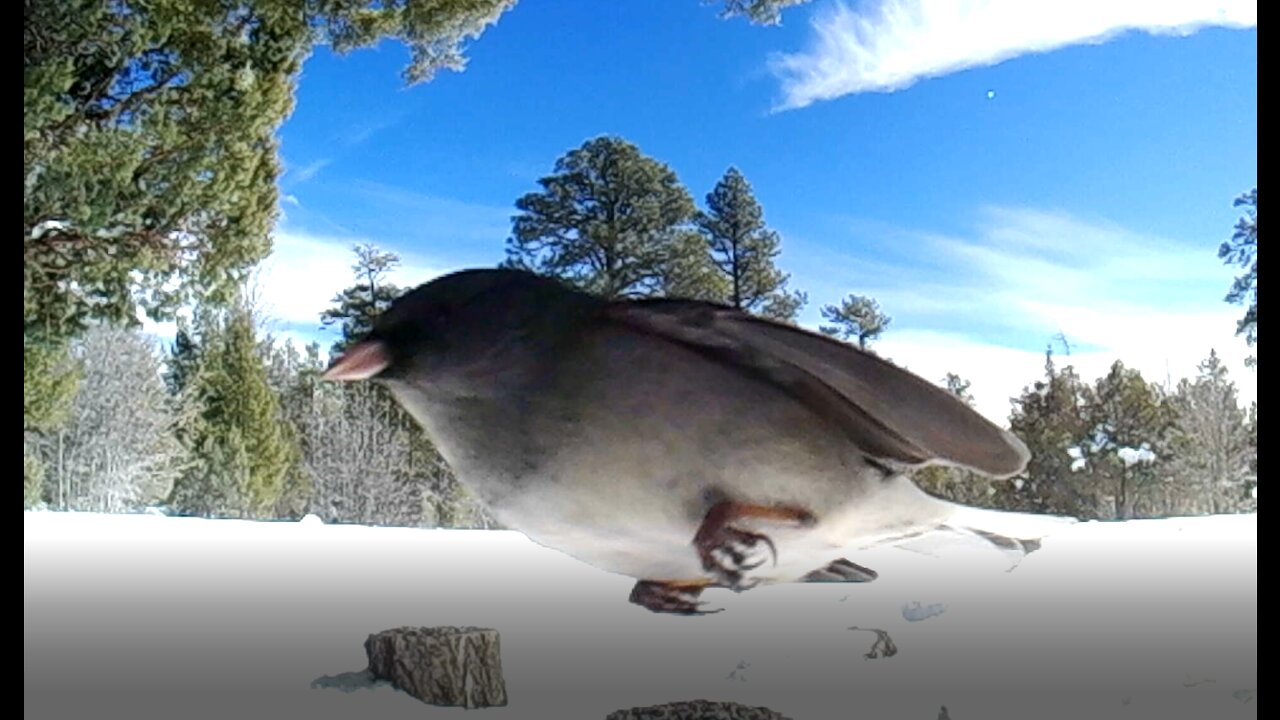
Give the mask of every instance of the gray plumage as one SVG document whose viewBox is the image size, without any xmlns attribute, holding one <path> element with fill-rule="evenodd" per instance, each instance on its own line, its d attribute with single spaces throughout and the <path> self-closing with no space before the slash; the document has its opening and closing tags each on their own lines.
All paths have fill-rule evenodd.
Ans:
<svg viewBox="0 0 1280 720">
<path fill-rule="evenodd" d="M 690 545 L 711 508 L 721 503 L 800 508 L 813 516 L 808 523 L 741 522 L 763 532 L 776 549 L 776 564 L 745 565 L 756 582 L 790 582 L 810 578 L 846 550 L 915 535 L 952 524 L 959 507 L 921 492 L 901 471 L 931 463 L 953 464 L 1001 478 L 1023 471 L 1029 454 L 1018 439 L 989 422 L 951 394 L 881 358 L 830 338 L 707 303 L 677 300 L 607 301 L 563 287 L 558 281 L 515 270 L 471 270 L 445 276 L 403 295 L 376 323 L 369 337 L 333 364 L 327 378 L 382 381 L 427 432 L 458 476 L 506 526 L 599 568 L 647 581 L 724 583 Z"/>
</svg>

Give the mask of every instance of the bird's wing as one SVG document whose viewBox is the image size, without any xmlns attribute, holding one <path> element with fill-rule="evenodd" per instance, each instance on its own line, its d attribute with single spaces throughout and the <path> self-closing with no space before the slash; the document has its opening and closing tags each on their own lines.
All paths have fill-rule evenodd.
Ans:
<svg viewBox="0 0 1280 720">
<path fill-rule="evenodd" d="M 1003 478 L 1023 471 L 1030 454 L 1016 437 L 991 423 L 954 395 L 873 354 L 825 336 L 753 316 L 723 306 L 693 301 L 665 299 L 611 302 L 604 310 L 604 320 L 684 346 L 710 359 L 783 389 L 823 418 L 835 424 L 867 455 L 893 465 L 951 464 Z"/>
</svg>

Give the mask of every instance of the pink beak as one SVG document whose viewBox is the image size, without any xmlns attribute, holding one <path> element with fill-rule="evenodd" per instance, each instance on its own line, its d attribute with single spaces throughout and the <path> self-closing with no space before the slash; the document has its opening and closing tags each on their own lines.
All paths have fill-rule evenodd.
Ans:
<svg viewBox="0 0 1280 720">
<path fill-rule="evenodd" d="M 380 373 L 390 364 L 391 358 L 384 344 L 375 340 L 366 340 L 349 347 L 320 377 L 327 381 L 357 381 L 369 379 Z"/>
</svg>

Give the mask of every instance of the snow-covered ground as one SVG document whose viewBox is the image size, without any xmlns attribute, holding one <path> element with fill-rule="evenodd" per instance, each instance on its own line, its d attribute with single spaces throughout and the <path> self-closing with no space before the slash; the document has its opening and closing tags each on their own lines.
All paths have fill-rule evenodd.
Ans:
<svg viewBox="0 0 1280 720">
<path fill-rule="evenodd" d="M 701 697 L 766 706 L 797 720 L 834 718 L 935 720 L 944 704 L 952 720 L 1012 718 L 1240 718 L 1257 716 L 1257 515 L 1083 524 L 1067 528 L 1009 572 L 1005 556 L 984 548 L 958 547 L 927 553 L 888 548 L 848 556 L 881 573 L 870 585 L 778 585 L 745 592 L 709 591 L 703 596 L 727 612 L 694 618 L 654 615 L 625 601 L 633 581 L 595 570 L 510 532 L 423 530 L 40 512 L 24 512 L 24 716 L 34 718 L 120 717 L 137 718 L 418 718 L 455 717 L 603 719 L 612 710 Z M 480 625 L 500 630 L 510 706 L 476 711 L 428 706 L 386 686 L 343 691 L 310 687 L 316 678 L 364 669 L 366 635 L 399 625 Z M 877 636 L 849 627 L 885 629 L 899 650 L 893 657 L 866 658 Z"/>
</svg>

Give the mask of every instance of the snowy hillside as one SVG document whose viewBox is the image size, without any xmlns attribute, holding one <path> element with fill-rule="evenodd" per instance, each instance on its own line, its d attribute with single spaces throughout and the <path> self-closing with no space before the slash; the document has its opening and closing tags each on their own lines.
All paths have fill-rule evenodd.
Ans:
<svg viewBox="0 0 1280 720">
<path fill-rule="evenodd" d="M 625 601 L 633 580 L 600 572 L 510 532 L 425 530 L 129 516 L 24 512 L 24 713 L 25 717 L 246 718 L 603 718 L 613 710 L 703 697 L 766 706 L 796 720 L 831 718 L 935 719 L 944 704 L 951 720 L 1014 718 L 1241 718 L 1257 717 L 1257 515 L 1084 524 L 1065 529 L 1010 572 L 1001 553 L 961 546 L 925 553 L 889 548 L 848 557 L 881 573 L 870 585 L 777 585 L 740 594 L 711 590 L 702 597 L 727 612 L 695 618 L 653 615 Z M 500 630 L 510 706 L 478 711 L 431 707 L 386 686 L 344 691 L 310 687 L 316 679 L 365 668 L 364 637 L 398 625 L 480 625 Z M 895 656 L 867 659 L 876 635 L 849 627 L 884 629 L 899 649 Z"/>
</svg>

